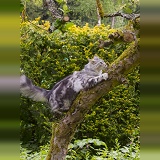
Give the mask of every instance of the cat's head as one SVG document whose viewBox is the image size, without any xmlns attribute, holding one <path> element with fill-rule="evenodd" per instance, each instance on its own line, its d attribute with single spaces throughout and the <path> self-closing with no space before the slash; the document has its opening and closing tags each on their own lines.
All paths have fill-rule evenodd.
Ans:
<svg viewBox="0 0 160 160">
<path fill-rule="evenodd" d="M 88 62 L 89 66 L 90 69 L 96 71 L 94 72 L 106 71 L 108 66 L 107 65 L 104 61 L 105 60 L 103 60 L 96 55 L 92 58 L 94 59 L 89 59 L 89 64 Z"/>
</svg>

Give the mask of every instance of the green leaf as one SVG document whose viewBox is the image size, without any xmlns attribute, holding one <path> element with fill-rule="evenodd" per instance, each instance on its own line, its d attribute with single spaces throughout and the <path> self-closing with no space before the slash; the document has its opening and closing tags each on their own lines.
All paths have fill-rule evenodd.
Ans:
<svg viewBox="0 0 160 160">
<path fill-rule="evenodd" d="M 63 0 L 55 0 L 60 4 L 64 2 L 64 0 Z"/>
<path fill-rule="evenodd" d="M 63 8 L 64 14 L 68 12 L 68 7 L 65 3 L 63 6 Z"/>
<path fill-rule="evenodd" d="M 74 25 L 75 24 L 71 22 L 67 22 L 64 26 L 63 28 L 65 31 Z"/>
<path fill-rule="evenodd" d="M 20 11 L 21 13 L 24 9 L 24 6 L 21 2 L 20 4 Z"/>
<path fill-rule="evenodd" d="M 131 8 L 129 6 L 125 6 L 127 7 L 123 8 L 123 12 L 128 13 L 126 14 L 131 14 L 133 12 Z"/>
</svg>

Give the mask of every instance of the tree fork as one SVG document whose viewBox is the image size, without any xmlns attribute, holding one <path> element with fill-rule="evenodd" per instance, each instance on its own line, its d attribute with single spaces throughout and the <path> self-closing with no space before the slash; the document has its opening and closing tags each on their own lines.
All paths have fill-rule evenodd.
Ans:
<svg viewBox="0 0 160 160">
<path fill-rule="evenodd" d="M 48 153 L 47 159 L 45 160 L 64 160 L 66 156 L 68 148 L 68 146 L 73 137 L 78 126 L 83 120 L 85 116 L 98 99 L 107 93 L 111 90 L 116 86 L 124 82 L 120 81 L 119 82 L 120 77 L 126 75 L 139 64 L 140 60 L 139 43 L 133 42 L 132 42 L 126 50 L 110 65 L 107 72 L 108 72 L 109 78 L 105 81 L 103 81 L 92 88 L 81 92 L 80 93 L 73 103 L 70 109 L 66 114 L 59 122 L 52 126 L 52 134 L 50 150 Z"/>
</svg>

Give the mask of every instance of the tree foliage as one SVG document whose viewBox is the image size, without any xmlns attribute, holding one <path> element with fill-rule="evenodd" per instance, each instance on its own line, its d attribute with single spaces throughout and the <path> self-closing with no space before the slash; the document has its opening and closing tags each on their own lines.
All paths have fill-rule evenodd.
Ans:
<svg viewBox="0 0 160 160">
<path fill-rule="evenodd" d="M 88 23 L 93 26 L 95 26 L 96 25 L 98 21 L 97 16 L 97 9 L 96 0 L 69 0 L 65 1 L 68 3 L 64 3 L 64 0 L 55 0 L 58 4 L 60 12 L 61 11 L 62 11 L 69 16 L 71 22 L 75 23 L 77 25 L 82 26 Z M 140 13 L 140 7 L 139 0 L 110 0 L 104 1 L 106 0 L 100 0 L 100 1 L 102 5 L 103 12 L 106 14 L 112 14 L 119 11 L 119 12 L 129 14 L 136 13 Z M 52 18 L 52 17 L 51 13 L 46 9 L 45 4 L 45 0 L 31 0 L 33 1 L 27 0 L 21 0 L 21 2 L 26 8 L 26 13 L 30 19 L 30 20 L 34 20 L 36 18 L 40 16 L 43 20 L 48 20 L 52 23 L 56 20 Z M 125 18 L 119 17 L 115 17 L 114 22 L 114 28 L 120 27 L 124 26 L 127 22 Z M 113 22 L 113 18 L 103 18 L 102 22 L 106 25 L 111 25 Z"/>
</svg>

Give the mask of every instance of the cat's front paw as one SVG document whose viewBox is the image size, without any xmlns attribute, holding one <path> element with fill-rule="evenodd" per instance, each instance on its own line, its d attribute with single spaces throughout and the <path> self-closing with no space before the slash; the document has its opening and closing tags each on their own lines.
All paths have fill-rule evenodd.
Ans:
<svg viewBox="0 0 160 160">
<path fill-rule="evenodd" d="M 102 75 L 104 80 L 107 80 L 108 78 L 108 73 L 103 73 Z"/>
</svg>

